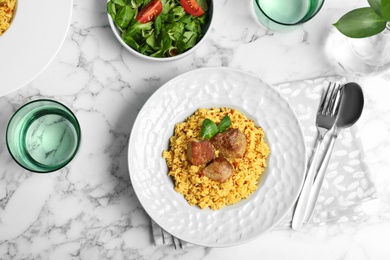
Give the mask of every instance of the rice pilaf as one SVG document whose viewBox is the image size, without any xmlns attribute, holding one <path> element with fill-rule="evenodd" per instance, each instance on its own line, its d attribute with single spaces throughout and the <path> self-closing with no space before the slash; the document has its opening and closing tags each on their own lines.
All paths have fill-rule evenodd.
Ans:
<svg viewBox="0 0 390 260">
<path fill-rule="evenodd" d="M 217 210 L 246 198 L 257 189 L 259 181 L 266 168 L 266 159 L 270 152 L 268 146 L 265 141 L 265 134 L 262 128 L 255 126 L 254 122 L 237 110 L 229 108 L 199 108 L 193 115 L 189 116 L 186 120 L 175 125 L 174 135 L 170 139 L 170 149 L 163 152 L 163 156 L 166 160 L 169 171 L 168 175 L 172 177 L 174 181 L 176 191 L 183 195 L 190 205 L 197 205 L 202 209 L 209 207 L 210 209 Z M 237 128 L 246 135 L 247 144 L 244 157 L 240 158 L 227 158 L 234 168 L 234 173 L 226 182 L 222 183 L 210 179 L 201 173 L 206 165 L 194 166 L 187 159 L 187 144 L 189 139 L 194 138 L 198 138 L 204 119 L 209 118 L 218 124 L 226 114 L 231 117 L 232 128 Z M 215 150 L 216 156 L 219 156 L 219 151 Z"/>
<path fill-rule="evenodd" d="M 11 23 L 13 16 L 15 12 L 16 0 L 0 0 L 0 35 L 2 35 L 9 27 Z"/>
</svg>

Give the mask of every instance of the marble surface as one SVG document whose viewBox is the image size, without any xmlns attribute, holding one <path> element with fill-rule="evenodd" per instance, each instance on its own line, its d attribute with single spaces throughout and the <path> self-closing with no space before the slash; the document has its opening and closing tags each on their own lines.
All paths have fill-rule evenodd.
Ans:
<svg viewBox="0 0 390 260">
<path fill-rule="evenodd" d="M 356 76 L 344 73 L 337 64 L 337 58 L 328 46 L 329 38 L 333 32 L 332 25 L 341 15 L 355 7 L 368 5 L 364 0 L 344 2 L 328 0 L 318 15 L 306 24 L 290 32 L 279 33 L 267 30 L 254 19 L 251 1 L 218 0 L 215 5 L 216 13 L 210 37 L 194 54 L 177 61 L 166 63 L 154 63 L 142 60 L 126 52 L 116 40 L 109 26 L 105 9 L 105 0 L 74 0 L 72 21 L 65 41 L 57 56 L 41 75 L 19 90 L 0 98 L 0 209 L 0 259 L 208 259 L 390 259 L 390 250 L 387 244 L 390 239 L 390 138 L 390 103 L 388 99 L 390 92 L 390 70 L 385 70 L 376 75 Z M 371 214 L 364 221 L 336 223 L 320 226 L 306 226 L 299 232 L 289 230 L 272 230 L 255 240 L 239 246 L 224 248 L 212 248 L 194 247 L 176 251 L 172 246 L 155 246 L 152 241 L 151 225 L 150 220 L 134 194 L 128 173 L 127 158 L 128 141 L 133 122 L 144 103 L 163 83 L 182 73 L 199 67 L 223 66 L 236 68 L 252 73 L 272 85 L 279 83 L 340 74 L 362 84 L 365 96 L 365 107 L 362 117 L 357 124 L 357 134 L 361 139 L 371 173 L 376 185 L 379 198 L 366 206 Z M 82 128 L 83 138 L 79 153 L 69 166 L 55 173 L 40 175 L 23 170 L 14 162 L 8 153 L 4 140 L 6 126 L 12 114 L 21 105 L 36 98 L 51 98 L 69 105 L 79 119 Z"/>
</svg>

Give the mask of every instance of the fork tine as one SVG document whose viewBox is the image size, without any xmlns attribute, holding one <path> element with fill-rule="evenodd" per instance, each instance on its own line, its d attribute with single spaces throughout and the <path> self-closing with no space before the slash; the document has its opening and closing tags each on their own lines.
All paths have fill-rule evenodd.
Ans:
<svg viewBox="0 0 390 260">
<path fill-rule="evenodd" d="M 336 116 L 338 114 L 338 110 L 341 99 L 341 87 L 338 83 L 334 94 L 332 98 L 331 114 L 329 115 L 333 116 Z"/>
<path fill-rule="evenodd" d="M 323 96 L 322 94 L 321 100 L 317 113 L 322 113 L 323 109 L 325 105 L 326 99 L 330 88 L 331 82 L 329 82 L 329 84 L 325 94 Z"/>
<path fill-rule="evenodd" d="M 339 85 L 335 83 L 334 84 L 332 90 L 332 91 L 329 97 L 326 111 L 326 115 L 330 116 L 334 115 L 335 110 L 334 109 L 334 105 L 336 104 L 336 100 L 338 93 L 339 89 Z"/>
<path fill-rule="evenodd" d="M 333 82 L 329 82 L 327 89 L 325 93 L 322 97 L 322 99 L 317 113 L 320 114 L 326 114 L 329 105 L 329 101 L 334 89 L 334 84 L 331 83 Z"/>
</svg>

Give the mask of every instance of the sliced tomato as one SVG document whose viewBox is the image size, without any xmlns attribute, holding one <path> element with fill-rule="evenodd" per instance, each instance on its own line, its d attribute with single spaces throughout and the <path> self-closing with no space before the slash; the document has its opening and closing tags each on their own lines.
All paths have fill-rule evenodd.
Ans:
<svg viewBox="0 0 390 260">
<path fill-rule="evenodd" d="M 180 0 L 180 2 L 185 11 L 191 15 L 196 16 L 200 16 L 204 14 L 204 12 L 200 6 L 197 2 L 196 0 Z"/>
<path fill-rule="evenodd" d="M 160 0 L 153 0 L 153 1 L 149 3 L 139 11 L 138 15 L 136 16 L 136 20 L 137 20 L 141 23 L 146 23 L 151 21 L 161 13 L 163 8 Z"/>
</svg>

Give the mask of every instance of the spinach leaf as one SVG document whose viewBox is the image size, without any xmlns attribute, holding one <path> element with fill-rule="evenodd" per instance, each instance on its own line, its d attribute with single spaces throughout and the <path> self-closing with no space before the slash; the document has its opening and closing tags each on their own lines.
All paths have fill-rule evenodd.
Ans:
<svg viewBox="0 0 390 260">
<path fill-rule="evenodd" d="M 126 29 L 130 23 L 130 22 L 133 18 L 135 14 L 135 12 L 130 6 L 126 5 L 127 6 L 122 7 L 116 15 L 115 18 L 115 24 L 122 30 Z"/>
<path fill-rule="evenodd" d="M 157 16 L 154 21 L 154 26 L 155 34 L 158 35 L 160 34 L 162 26 L 162 20 L 161 16 Z"/>
<path fill-rule="evenodd" d="M 125 6 L 126 5 L 126 1 L 124 0 L 114 0 L 110 1 L 117 5 L 121 6 Z"/>
<path fill-rule="evenodd" d="M 116 15 L 116 6 L 114 2 L 110 1 L 107 4 L 107 11 L 115 22 L 116 19 L 115 17 Z"/>
</svg>

